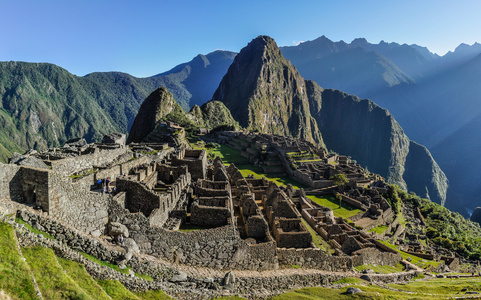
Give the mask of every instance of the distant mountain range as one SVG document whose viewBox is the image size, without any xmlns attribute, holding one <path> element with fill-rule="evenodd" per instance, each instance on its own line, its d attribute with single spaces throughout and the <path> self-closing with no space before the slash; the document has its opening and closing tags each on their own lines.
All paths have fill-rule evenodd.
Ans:
<svg viewBox="0 0 481 300">
<path fill-rule="evenodd" d="M 431 53 L 427 48 L 416 45 L 389 43 L 370 44 L 364 39 L 356 39 L 350 43 L 334 42 L 323 36 L 313 41 L 305 42 L 293 47 L 281 47 L 282 54 L 294 64 L 301 76 L 315 81 L 324 88 L 335 88 L 363 98 L 368 98 L 391 112 L 411 139 L 428 146 L 450 181 L 447 206 L 458 211 L 479 206 L 478 193 L 481 188 L 481 161 L 476 156 L 481 110 L 480 99 L 481 85 L 477 84 L 481 70 L 481 45 L 477 43 L 471 46 L 462 44 L 454 51 L 441 56 Z M 178 66 L 169 71 L 147 78 L 137 78 L 119 72 L 93 73 L 83 77 L 75 76 L 55 65 L 14 62 L 0 62 L 0 127 L 0 160 L 5 160 L 13 151 L 59 145 L 71 138 L 84 135 L 89 141 L 98 141 L 104 133 L 114 131 L 128 132 L 142 101 L 153 91 L 163 85 L 187 112 L 194 104 L 200 105 L 211 98 L 237 53 L 222 51 L 216 51 L 206 55 L 199 55 L 189 62 Z"/>
</svg>

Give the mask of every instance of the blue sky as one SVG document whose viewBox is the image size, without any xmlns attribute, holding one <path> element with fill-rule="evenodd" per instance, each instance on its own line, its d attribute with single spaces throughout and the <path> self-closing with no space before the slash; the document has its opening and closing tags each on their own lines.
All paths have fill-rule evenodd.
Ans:
<svg viewBox="0 0 481 300">
<path fill-rule="evenodd" d="M 238 51 L 252 39 L 261 34 L 272 36 L 279 46 L 292 45 L 301 41 L 312 40 L 323 35 L 334 41 L 342 40 L 349 42 L 358 37 L 363 37 L 373 44 L 381 41 L 425 45 L 432 51 L 443 54 L 461 43 L 481 42 L 481 1 L 470 0 L 444 1 L 405 0 L 401 1 L 346 0 L 326 1 L 269 1 L 236 1 L 232 0 L 218 1 L 130 1 L 116 0 L 76 1 L 0 0 L 0 61 L 50 62 L 58 65 L 79 76 L 98 71 L 122 71 L 138 77 L 150 76 L 167 70 L 178 64 L 189 61 L 199 53 L 206 54 L 217 49 Z"/>
</svg>

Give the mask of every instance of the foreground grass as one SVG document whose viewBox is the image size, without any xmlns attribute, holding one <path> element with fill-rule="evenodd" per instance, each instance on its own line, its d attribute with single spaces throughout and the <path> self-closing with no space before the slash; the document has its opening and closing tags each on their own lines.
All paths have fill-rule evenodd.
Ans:
<svg viewBox="0 0 481 300">
<path fill-rule="evenodd" d="M 54 253 L 51 249 L 39 247 L 35 247 L 31 248 L 23 248 L 22 251 L 29 265 L 44 299 L 93 299 L 84 290 L 80 288 L 78 284 L 63 271 L 58 262 Z"/>
<path fill-rule="evenodd" d="M 137 300 L 141 299 L 124 287 L 119 281 L 107 280 L 97 280 L 97 282 L 111 298 L 111 299 L 116 300 Z"/>
<path fill-rule="evenodd" d="M 463 289 L 465 289 L 468 291 L 474 291 L 481 292 L 481 278 L 478 277 L 474 278 L 462 278 L 458 279 L 454 278 L 441 278 L 431 279 L 427 281 L 416 281 L 405 284 L 388 284 L 388 286 L 393 288 L 402 290 L 421 294 L 426 293 L 442 295 L 447 295 L 464 294 Z"/>
<path fill-rule="evenodd" d="M 58 262 L 71 278 L 75 279 L 75 281 L 79 286 L 83 290 L 94 299 L 103 299 L 107 300 L 111 298 L 105 293 L 105 292 L 102 288 L 87 272 L 82 264 L 69 260 L 61 258 L 57 258 Z"/>
<path fill-rule="evenodd" d="M 37 299 L 35 289 L 31 280 L 31 276 L 28 266 L 25 261 L 23 261 L 20 253 L 18 250 L 13 227 L 7 223 L 0 222 L 0 290 L 3 290 L 12 299 Z"/>
<path fill-rule="evenodd" d="M 410 283 L 405 285 L 388 285 L 390 286 L 404 290 L 405 291 L 395 291 L 373 285 L 363 286 L 365 285 L 350 285 L 362 290 L 362 292 L 352 295 L 346 294 L 349 285 L 339 289 L 318 287 L 306 288 L 296 290 L 276 296 L 267 298 L 271 300 L 292 300 L 290 299 L 299 300 L 328 299 L 392 299 L 421 300 L 428 299 L 432 300 L 437 299 L 451 299 L 454 297 L 458 297 L 463 296 L 464 292 L 460 292 L 462 288 L 460 286 L 455 289 L 447 290 L 445 292 L 437 293 L 442 290 L 442 287 L 434 287 L 435 283 L 431 283 L 429 282 L 419 282 L 420 285 L 425 285 L 425 287 L 420 289 L 419 293 L 409 291 L 409 286 L 417 282 Z M 473 289 L 468 287 L 468 291 L 474 291 Z M 478 285 L 481 283 L 479 280 Z"/>
<path fill-rule="evenodd" d="M 307 197 L 316 203 L 322 206 L 327 207 L 332 209 L 335 217 L 342 217 L 346 219 L 355 215 L 356 215 L 362 211 L 356 208 L 352 207 L 346 203 L 342 203 L 341 207 L 339 207 L 339 201 L 335 197 L 331 195 L 321 196 L 308 195 Z"/>
</svg>

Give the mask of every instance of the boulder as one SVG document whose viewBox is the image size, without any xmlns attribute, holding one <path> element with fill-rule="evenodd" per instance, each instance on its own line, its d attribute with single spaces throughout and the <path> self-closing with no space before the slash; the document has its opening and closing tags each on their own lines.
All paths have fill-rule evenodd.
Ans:
<svg viewBox="0 0 481 300">
<path fill-rule="evenodd" d="M 102 143 L 107 144 L 116 144 L 125 145 L 126 139 L 126 135 L 121 133 L 115 132 L 113 133 L 111 133 L 104 136 L 102 140 Z"/>
<path fill-rule="evenodd" d="M 129 233 L 128 228 L 124 225 L 120 223 L 116 222 L 110 222 L 109 225 L 109 232 L 108 230 L 109 235 L 116 237 L 122 234 L 125 237 L 129 237 Z"/>
<path fill-rule="evenodd" d="M 354 294 L 358 293 L 363 292 L 361 289 L 353 287 L 349 287 L 346 291 L 346 294 Z"/>
<path fill-rule="evenodd" d="M 223 280 L 223 285 L 227 287 L 230 287 L 234 285 L 236 281 L 235 275 L 232 270 L 225 275 L 225 276 Z"/>
<path fill-rule="evenodd" d="M 364 275 L 360 276 L 360 279 L 362 279 L 368 282 L 372 282 L 372 279 L 367 275 Z"/>
<path fill-rule="evenodd" d="M 124 241 L 124 247 L 128 249 L 126 250 L 133 252 L 135 254 L 140 254 L 140 250 L 137 244 L 134 240 L 130 238 L 126 238 Z"/>
<path fill-rule="evenodd" d="M 179 272 L 179 274 L 173 276 L 169 281 L 172 282 L 184 282 L 188 280 L 188 276 L 184 273 L 183 272 Z"/>
</svg>

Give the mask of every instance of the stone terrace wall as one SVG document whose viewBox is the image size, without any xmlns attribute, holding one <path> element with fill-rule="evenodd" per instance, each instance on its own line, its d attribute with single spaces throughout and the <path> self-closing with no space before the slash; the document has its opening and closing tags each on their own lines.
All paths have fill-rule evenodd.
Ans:
<svg viewBox="0 0 481 300">
<path fill-rule="evenodd" d="M 6 164 L 0 163 L 0 199 L 10 199 L 18 202 L 22 202 L 22 188 L 21 179 L 20 166 L 15 165 L 11 164 Z"/>
<path fill-rule="evenodd" d="M 337 272 L 340 271 L 351 271 L 353 267 L 353 262 L 351 257 L 345 256 L 334 256 L 328 255 L 318 248 L 295 249 L 293 248 L 278 248 L 277 253 L 279 261 L 279 264 L 288 266 L 293 265 L 298 265 L 304 267 L 320 269 L 327 271 Z"/>
<path fill-rule="evenodd" d="M 50 211 L 49 206 L 50 206 L 49 199 L 49 178 L 53 175 L 50 170 L 33 168 L 29 167 L 24 167 L 21 169 L 22 179 L 23 200 L 33 204 L 33 186 L 35 189 L 36 206 L 37 205 L 41 206 L 43 210 L 48 212 Z M 25 199 L 31 197 L 32 199 Z"/>
<path fill-rule="evenodd" d="M 245 241 L 241 240 L 238 231 L 231 225 L 205 230 L 200 230 L 186 233 L 177 231 L 171 231 L 160 228 L 150 228 L 148 219 L 142 214 L 131 214 L 115 202 L 112 202 L 111 211 L 111 221 L 119 222 L 127 226 L 130 236 L 135 240 L 142 252 L 164 259 L 188 265 L 210 267 L 220 269 L 270 269 L 277 266 L 277 260 L 271 246 L 267 245 L 253 247 L 248 245 Z"/>
<path fill-rule="evenodd" d="M 353 262 L 353 266 L 357 266 L 366 264 L 379 265 L 387 265 L 394 266 L 402 260 L 402 256 L 398 253 L 382 252 L 376 249 L 370 248 L 365 248 L 367 249 L 362 249 L 355 252 L 354 254 L 359 254 L 352 257 Z"/>
<path fill-rule="evenodd" d="M 90 169 L 94 166 L 100 166 L 111 162 L 120 156 L 130 151 L 128 147 L 124 146 L 116 149 L 112 149 L 104 150 L 100 149 L 94 153 L 90 154 L 82 155 L 77 157 L 67 158 L 51 162 L 52 170 L 60 173 L 64 175 L 69 175 L 83 170 Z"/>
<path fill-rule="evenodd" d="M 104 233 L 108 219 L 109 195 L 105 194 L 87 191 L 76 186 L 70 178 L 54 172 L 49 172 L 48 184 L 49 196 L 49 214 L 61 220 L 65 223 L 80 230 L 97 236 Z"/>
</svg>

